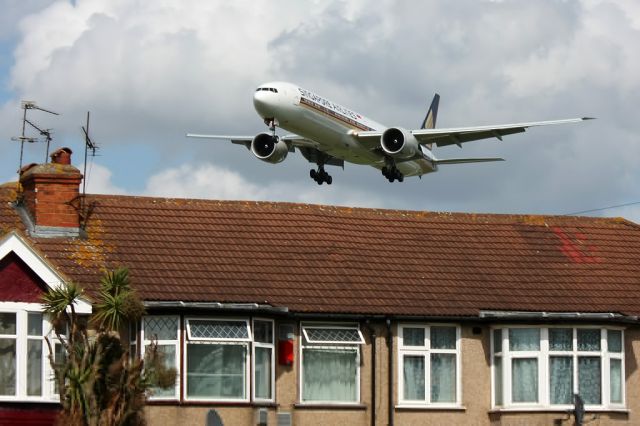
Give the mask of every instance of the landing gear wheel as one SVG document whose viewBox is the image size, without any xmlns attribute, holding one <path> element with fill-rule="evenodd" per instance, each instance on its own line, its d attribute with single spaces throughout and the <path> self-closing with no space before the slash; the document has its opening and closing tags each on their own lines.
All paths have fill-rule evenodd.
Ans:
<svg viewBox="0 0 640 426">
<path fill-rule="evenodd" d="M 333 184 L 332 183 L 332 177 L 325 171 L 323 166 L 319 166 L 318 170 L 311 169 L 310 172 L 310 177 L 319 185 L 321 185 L 326 182 L 329 185 Z"/>
<path fill-rule="evenodd" d="M 404 175 L 393 165 L 391 166 L 384 166 L 381 170 L 383 175 L 389 182 L 393 182 L 396 180 L 399 182 L 403 182 L 404 178 Z"/>
</svg>

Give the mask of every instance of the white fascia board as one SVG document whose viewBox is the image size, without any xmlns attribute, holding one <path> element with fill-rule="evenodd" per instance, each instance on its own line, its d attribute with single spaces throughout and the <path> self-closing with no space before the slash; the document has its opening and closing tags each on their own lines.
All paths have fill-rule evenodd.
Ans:
<svg viewBox="0 0 640 426">
<path fill-rule="evenodd" d="M 50 265 L 47 261 L 43 258 L 16 232 L 12 231 L 0 239 L 0 259 L 6 257 L 9 253 L 13 252 L 32 269 L 35 274 L 50 288 L 55 289 L 59 288 L 65 283 L 62 278 Z M 84 300 L 80 300 L 75 303 L 76 312 L 82 314 L 90 314 L 92 310 L 91 304 Z"/>
</svg>

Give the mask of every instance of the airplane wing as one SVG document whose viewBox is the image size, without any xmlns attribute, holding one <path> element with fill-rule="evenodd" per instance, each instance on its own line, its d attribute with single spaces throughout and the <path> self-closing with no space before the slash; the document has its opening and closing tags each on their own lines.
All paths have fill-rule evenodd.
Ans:
<svg viewBox="0 0 640 426">
<path fill-rule="evenodd" d="M 460 146 L 464 143 L 482 139 L 495 138 L 502 140 L 502 137 L 507 135 L 524 132 L 527 128 L 541 126 L 573 123 L 593 119 L 589 117 L 558 120 L 534 122 L 510 124 L 468 127 L 431 129 L 419 129 L 410 131 L 420 144 L 435 144 L 439 147 L 450 145 L 456 145 Z M 359 132 L 355 135 L 366 144 L 371 145 L 372 149 L 379 147 L 379 140 L 382 135 L 383 131 L 366 131 Z"/>
<path fill-rule="evenodd" d="M 288 134 L 279 138 L 289 144 L 289 151 L 293 152 L 294 148 L 298 148 L 302 155 L 311 163 L 318 163 L 320 160 L 323 164 L 344 167 L 344 161 L 319 150 L 319 144 L 309 139 L 304 138 L 294 134 Z M 188 133 L 186 137 L 208 139 L 229 140 L 235 144 L 243 145 L 250 150 L 250 146 L 254 136 L 215 135 L 201 134 L 196 134 Z"/>
<path fill-rule="evenodd" d="M 220 135 L 200 134 L 187 133 L 186 137 L 208 139 L 229 140 L 235 144 L 243 145 L 248 149 L 250 149 L 250 145 L 255 136 Z M 281 137 L 279 139 L 291 144 L 294 147 L 301 147 L 316 148 L 320 145 L 313 141 L 294 134 L 290 134 Z"/>
</svg>

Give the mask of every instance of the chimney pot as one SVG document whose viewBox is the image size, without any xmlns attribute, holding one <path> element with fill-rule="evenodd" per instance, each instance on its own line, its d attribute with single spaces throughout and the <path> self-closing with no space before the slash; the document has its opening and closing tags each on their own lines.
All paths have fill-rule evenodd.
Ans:
<svg viewBox="0 0 640 426">
<path fill-rule="evenodd" d="M 71 165 L 71 159 L 72 149 L 65 147 L 55 150 L 50 156 L 53 163 L 64 165 Z"/>
</svg>

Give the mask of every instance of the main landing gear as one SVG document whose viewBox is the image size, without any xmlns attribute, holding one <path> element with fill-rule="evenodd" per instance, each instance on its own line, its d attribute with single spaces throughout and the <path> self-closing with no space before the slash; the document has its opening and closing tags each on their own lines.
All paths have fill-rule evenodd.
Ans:
<svg viewBox="0 0 640 426">
<path fill-rule="evenodd" d="M 390 165 L 392 166 L 385 166 L 382 168 L 382 172 L 383 176 L 389 180 L 389 182 L 394 182 L 392 181 L 396 180 L 399 182 L 403 182 L 404 178 L 404 175 L 399 171 L 395 165 Z"/>
<path fill-rule="evenodd" d="M 324 170 L 324 166 L 323 165 L 319 165 L 317 171 L 313 169 L 310 170 L 310 176 L 318 185 L 322 185 L 322 183 L 326 183 L 329 185 L 333 184 L 332 183 L 332 177 Z"/>
</svg>

